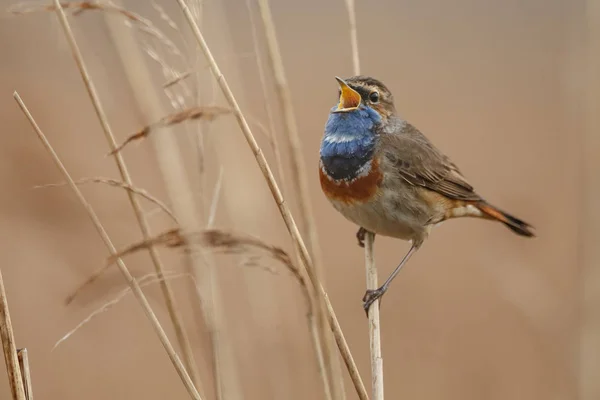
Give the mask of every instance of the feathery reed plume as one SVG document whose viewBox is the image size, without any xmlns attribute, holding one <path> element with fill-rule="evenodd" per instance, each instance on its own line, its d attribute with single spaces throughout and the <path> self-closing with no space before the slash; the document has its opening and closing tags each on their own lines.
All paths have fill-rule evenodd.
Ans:
<svg viewBox="0 0 600 400">
<path fill-rule="evenodd" d="M 71 337 L 71 336 L 96 317 L 110 309 L 124 298 L 128 294 L 132 292 L 131 288 L 127 287 L 119 292 L 115 297 L 93 311 L 72 329 L 60 338 L 53 346 L 52 351 L 53 351 L 60 345 Z M 162 277 L 158 277 L 154 272 L 137 278 L 138 285 L 142 288 L 149 285 L 165 280 L 170 280 L 188 275 L 185 274 L 170 273 L 165 271 Z"/>
<path fill-rule="evenodd" d="M 121 272 L 130 286 L 132 291 L 151 323 L 156 333 L 188 392 L 193 399 L 198 400 L 202 399 L 198 391 L 195 387 L 183 364 L 177 355 L 165 332 L 138 284 L 129 271 L 125 263 L 120 259 L 116 262 Z M 111 254 L 115 254 L 117 251 L 106 231 L 92 207 L 83 195 L 66 168 L 58 156 L 17 92 L 14 92 L 14 97 L 20 108 L 27 118 L 38 137 L 67 181 L 80 202 L 87 212 L 95 228 Z"/>
<path fill-rule="evenodd" d="M 209 64 L 216 80 L 224 96 L 231 107 L 243 134 L 267 183 L 293 241 L 300 255 L 302 264 L 308 275 L 315 290 L 321 293 L 325 302 L 331 328 L 356 390 L 361 400 L 367 400 L 368 396 L 361 378 L 332 306 L 318 278 L 311 267 L 312 261 L 292 215 L 282 195 L 267 161 L 262 152 L 228 84 L 210 50 L 185 0 L 177 0 L 195 36 L 197 41 Z"/>
<path fill-rule="evenodd" d="M 59 2 L 60 7 L 65 10 L 72 10 L 74 16 L 80 15 L 86 11 L 100 11 L 106 13 L 122 15 L 131 25 L 135 26 L 142 32 L 150 36 L 155 38 L 165 45 L 171 52 L 179 56 L 182 56 L 175 44 L 165 35 L 149 20 L 140 15 L 108 2 L 96 1 L 86 1 L 82 2 Z M 15 15 L 23 15 L 38 12 L 52 12 L 58 9 L 56 4 L 45 5 L 38 3 L 22 2 L 12 6 L 7 10 Z"/>
<path fill-rule="evenodd" d="M 123 189 L 129 191 L 146 199 L 157 206 L 177 224 L 178 222 L 176 217 L 166 204 L 143 189 L 136 187 L 134 187 L 124 182 L 109 178 L 101 177 L 91 177 L 80 179 L 74 182 L 78 185 L 81 185 L 91 183 L 97 183 L 104 184 L 109 186 Z M 34 186 L 34 189 L 57 187 L 68 185 L 67 181 L 59 183 L 53 183 Z"/>
<path fill-rule="evenodd" d="M 29 360 L 28 356 L 28 352 L 26 348 L 17 349 L 17 353 L 19 364 L 24 386 L 25 396 L 27 400 L 33 400 L 33 396 L 31 376 Z"/>
<path fill-rule="evenodd" d="M 202 119 L 208 121 L 212 121 L 218 117 L 218 116 L 231 113 L 231 110 L 217 106 L 197 106 L 173 113 L 164 117 L 157 122 L 146 126 L 137 132 L 127 137 L 125 141 L 109 153 L 109 156 L 121 151 L 126 145 L 133 141 L 147 138 L 149 134 L 158 128 L 165 127 L 181 123 L 186 121 Z"/>
<path fill-rule="evenodd" d="M 107 263 L 112 264 L 119 258 L 123 257 L 155 245 L 163 245 L 170 248 L 183 248 L 189 251 L 189 244 L 194 243 L 222 254 L 237 255 L 258 253 L 257 256 L 263 255 L 283 265 L 293 276 L 299 284 L 305 297 L 307 306 L 310 311 L 310 297 L 308 285 L 301 271 L 291 260 L 290 256 L 281 248 L 267 243 L 257 238 L 239 233 L 229 232 L 217 229 L 209 229 L 198 232 L 185 232 L 178 228 L 175 228 L 164 232 L 146 240 L 130 245 L 108 258 Z"/>
<path fill-rule="evenodd" d="M 27 400 L 20 366 L 15 341 L 7 300 L 3 279 L 0 270 L 0 339 L 2 342 L 3 351 L 9 380 L 9 384 L 11 391 L 13 400 Z"/>
</svg>

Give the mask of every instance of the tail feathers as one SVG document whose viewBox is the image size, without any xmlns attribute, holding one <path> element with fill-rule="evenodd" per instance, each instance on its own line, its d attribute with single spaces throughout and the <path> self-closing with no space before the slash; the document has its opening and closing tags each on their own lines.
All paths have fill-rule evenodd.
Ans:
<svg viewBox="0 0 600 400">
<path fill-rule="evenodd" d="M 497 220 L 501 222 L 514 232 L 519 235 L 527 237 L 534 237 L 533 227 L 527 223 L 485 202 L 482 202 L 476 206 L 481 211 L 488 217 L 492 219 Z"/>
</svg>

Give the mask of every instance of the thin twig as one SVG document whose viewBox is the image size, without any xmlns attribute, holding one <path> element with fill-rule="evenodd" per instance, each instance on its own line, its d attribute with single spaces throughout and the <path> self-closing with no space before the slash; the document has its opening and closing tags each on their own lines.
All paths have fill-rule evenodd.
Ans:
<svg viewBox="0 0 600 400">
<path fill-rule="evenodd" d="M 158 206 L 162 210 L 176 223 L 178 224 L 177 219 L 173 213 L 166 204 L 143 189 L 132 186 L 124 182 L 109 178 L 99 177 L 91 177 L 89 178 L 83 178 L 76 181 L 75 184 L 80 185 L 90 183 L 99 183 L 114 187 L 118 187 L 132 192 L 144 198 Z M 67 182 L 62 182 L 60 183 L 54 183 L 34 186 L 35 189 L 42 188 L 46 188 L 64 186 L 68 184 Z"/>
<path fill-rule="evenodd" d="M 221 89 L 224 96 L 231 107 L 246 140 L 268 185 L 282 217 L 296 247 L 301 257 L 302 265 L 305 269 L 315 290 L 320 291 L 324 298 L 331 328 L 354 385 L 361 400 L 368 400 L 368 396 L 361 378 L 332 306 L 324 289 L 311 267 L 312 261 L 292 215 L 282 195 L 267 161 L 262 152 L 225 78 L 221 72 L 185 0 L 177 0 L 194 34 L 201 49 L 208 61 L 214 76 Z"/>
<path fill-rule="evenodd" d="M 131 274 L 123 261 L 120 259 L 116 262 L 119 268 L 152 325 L 154 329 L 186 388 L 191 397 L 197 400 L 201 400 L 200 396 L 168 338 L 165 332 L 142 291 L 138 283 Z M 116 254 L 117 251 L 97 215 L 78 187 L 29 111 L 17 92 L 14 92 L 13 96 L 21 109 L 29 121 L 41 142 L 52 157 L 54 162 L 67 181 L 80 202 L 87 212 L 98 233 L 111 254 Z"/>
<path fill-rule="evenodd" d="M 91 101 L 103 130 L 105 138 L 111 151 L 115 150 L 117 146 L 115 138 L 97 92 L 90 76 L 75 38 L 65 12 L 60 4 L 59 0 L 54 0 L 54 4 L 59 21 L 72 52 L 73 57 L 76 63 Z M 168 312 L 175 331 L 176 336 L 183 353 L 187 369 L 194 378 L 194 384 L 188 387 L 191 395 L 201 397 L 196 386 L 200 386 L 200 382 L 189 338 L 183 326 L 183 319 L 178 309 L 172 290 L 167 281 L 161 281 L 160 285 Z M 127 192 L 129 200 L 141 231 L 144 238 L 151 237 L 150 228 L 138 199 L 132 192 Z M 120 153 L 115 153 L 114 158 L 122 180 L 129 186 L 134 186 L 123 158 Z M 164 268 L 156 250 L 149 247 L 149 254 L 156 272 L 160 277 Z M 182 379 L 189 378 L 186 372 L 185 376 L 181 375 Z"/>
<path fill-rule="evenodd" d="M 17 350 L 17 354 L 24 386 L 25 394 L 27 400 L 33 400 L 32 384 L 29 360 L 28 356 L 28 352 L 26 348 L 22 348 Z"/>
<path fill-rule="evenodd" d="M 14 335 L 7 300 L 3 279 L 0 270 L 0 338 L 2 342 L 3 351 L 13 400 L 27 400 L 24 387 L 16 348 Z"/>
<path fill-rule="evenodd" d="M 372 400 L 384 400 L 383 383 L 383 362 L 381 350 L 380 323 L 379 301 L 375 301 L 371 305 L 368 311 L 371 362 L 372 384 Z M 365 249 L 365 261 L 367 289 L 373 290 L 378 288 L 378 281 L 377 270 L 374 257 L 374 233 L 367 232 L 364 239 Z"/>
</svg>

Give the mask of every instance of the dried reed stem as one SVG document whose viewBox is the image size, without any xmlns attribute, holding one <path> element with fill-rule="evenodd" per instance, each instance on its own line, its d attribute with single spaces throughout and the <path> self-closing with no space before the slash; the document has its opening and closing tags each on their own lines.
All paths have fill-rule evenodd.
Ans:
<svg viewBox="0 0 600 400">
<path fill-rule="evenodd" d="M 54 0 L 54 4 L 59 21 L 69 44 L 75 61 L 77 65 L 89 96 L 98 118 L 111 151 L 115 150 L 117 146 L 115 138 L 91 78 L 89 74 L 69 23 L 66 14 L 58 0 Z M 194 378 L 194 384 L 200 388 L 200 381 L 188 336 L 183 326 L 183 320 L 178 310 L 174 295 L 168 282 L 162 280 L 159 284 L 180 346 L 183 353 L 187 369 Z M 129 200 L 144 238 L 151 237 L 150 228 L 138 199 L 133 193 L 127 192 Z M 122 179 L 127 185 L 132 186 L 132 182 L 124 160 L 119 153 L 115 153 L 114 158 Z M 156 249 L 149 248 L 149 254 L 157 274 L 161 277 L 164 269 Z"/>
<path fill-rule="evenodd" d="M 159 321 L 142 291 L 138 283 L 131 274 L 123 261 L 119 258 L 117 265 L 131 288 L 133 293 L 147 316 L 188 392 L 193 399 L 202 400 L 200 396 L 185 368 L 175 351 Z M 67 181 L 80 202 L 87 212 L 98 233 L 108 249 L 111 255 L 118 253 L 116 249 L 94 210 L 82 193 L 45 136 L 17 92 L 14 92 L 13 96 L 21 109 L 29 121 L 41 142 L 52 157 L 54 162 Z"/>
<path fill-rule="evenodd" d="M 352 54 L 353 68 L 353 75 L 360 75 L 360 63 L 358 47 L 357 31 L 356 22 L 355 4 L 354 0 L 346 0 L 346 5 L 348 13 L 349 24 L 350 28 L 350 41 Z"/>
<path fill-rule="evenodd" d="M 32 384 L 31 377 L 30 366 L 28 356 L 28 352 L 26 348 L 22 348 L 17 350 L 17 354 L 20 367 L 21 374 L 23 381 L 26 399 L 29 400 L 33 400 Z"/>
<path fill-rule="evenodd" d="M 307 266 L 316 277 L 319 282 L 323 282 L 322 263 L 314 215 L 311 205 L 304 159 L 289 87 L 277 39 L 276 31 L 268 0 L 258 0 L 258 3 L 266 39 L 269 58 L 274 77 L 277 94 L 281 105 L 287 142 L 290 155 L 291 174 L 292 182 L 298 196 L 299 211 L 303 237 L 308 237 L 308 250 L 313 262 Z M 343 379 L 339 367 L 335 368 L 337 360 L 330 334 L 327 327 L 326 313 L 321 293 L 315 289 L 313 299 L 314 307 L 317 312 L 316 319 L 312 320 L 317 323 L 318 339 L 315 344 L 322 349 L 323 360 L 325 375 L 325 390 L 328 398 L 340 399 L 344 397 Z"/>
<path fill-rule="evenodd" d="M 322 294 L 326 305 L 331 328 L 354 385 L 361 400 L 368 400 L 368 396 L 363 383 L 332 306 L 324 289 L 314 271 L 311 258 L 288 206 L 285 202 L 268 163 L 261 150 L 228 84 L 210 50 L 185 0 L 177 0 L 187 20 L 190 25 L 199 45 L 209 64 L 216 80 L 220 87 L 224 96 L 231 107 L 246 140 L 268 185 L 286 226 L 300 255 L 301 260 L 314 288 Z"/>
<path fill-rule="evenodd" d="M 250 23 L 253 48 L 255 55 L 256 63 L 263 100 L 265 114 L 267 118 L 268 128 L 271 145 L 275 158 L 282 189 L 282 193 L 286 193 L 285 184 L 285 178 L 281 153 L 277 138 L 273 111 L 269 101 L 265 69 L 262 60 L 259 44 L 256 24 L 252 8 L 252 0 L 246 0 L 246 5 Z"/>
<path fill-rule="evenodd" d="M 256 24 L 252 7 L 252 0 L 246 0 L 246 4 L 251 30 L 253 47 L 256 57 L 256 62 L 266 116 L 268 122 L 270 142 L 274 154 L 276 167 L 278 171 L 281 188 L 284 196 L 286 192 L 284 167 L 277 138 L 273 112 L 269 100 L 265 70 L 262 60 L 259 44 Z M 320 375 L 323 381 L 325 396 L 326 400 L 331 400 L 332 396 L 330 384 L 327 374 L 326 365 L 321 338 L 325 324 L 321 323 L 321 325 L 312 313 L 309 317 L 309 328 L 317 360 Z M 315 301 L 314 297 L 310 299 L 315 305 L 319 305 Z M 322 312 L 318 314 L 323 317 L 325 313 Z M 301 262 L 296 253 L 299 263 Z M 339 362 L 337 366 L 339 372 Z M 318 327 L 321 326 L 321 331 Z M 343 386 L 341 391 L 343 392 Z"/>
<path fill-rule="evenodd" d="M 368 311 L 371 364 L 372 382 L 372 400 L 384 400 L 383 381 L 383 362 L 381 350 L 380 324 L 379 301 L 375 301 L 371 305 Z M 374 233 L 367 232 L 364 239 L 365 251 L 365 260 L 367 289 L 378 289 L 378 281 L 377 270 L 374 257 Z"/>
<path fill-rule="evenodd" d="M 27 400 L 23 383 L 23 380 L 20 368 L 13 330 L 2 275 L 0 270 L 0 337 L 2 344 L 8 377 L 13 400 Z"/>
<path fill-rule="evenodd" d="M 229 342 L 229 334 L 223 327 L 224 323 L 221 297 L 215 267 L 203 249 L 186 253 L 185 263 L 199 285 L 194 285 L 193 294 L 201 306 L 203 322 L 209 332 L 211 349 L 211 360 L 214 371 L 213 376 L 215 389 L 229 400 L 241 399 L 237 371 Z M 202 223 L 199 219 L 190 181 L 173 126 L 167 125 L 161 127 L 161 134 L 151 136 L 151 142 L 162 177 L 174 211 L 184 231 L 195 231 L 203 228 Z M 148 67 L 146 58 L 133 32 L 117 20 L 106 17 L 106 23 L 116 49 L 122 61 L 122 65 L 132 91 L 146 122 L 156 121 L 166 114 L 157 88 L 148 82 L 152 82 L 152 76 Z M 192 376 L 199 376 L 195 369 Z M 224 398 L 219 395 L 218 399 Z"/>
</svg>

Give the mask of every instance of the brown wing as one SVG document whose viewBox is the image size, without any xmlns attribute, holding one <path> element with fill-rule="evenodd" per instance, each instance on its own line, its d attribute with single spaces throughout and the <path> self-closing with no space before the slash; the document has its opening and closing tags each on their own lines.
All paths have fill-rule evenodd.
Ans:
<svg viewBox="0 0 600 400">
<path fill-rule="evenodd" d="M 462 175 L 456 165 L 446 156 L 434 147 L 422 133 L 412 125 L 406 124 L 398 124 L 397 128 L 387 132 L 382 132 L 381 137 L 382 144 L 381 149 L 395 165 L 400 176 L 408 182 L 414 185 L 424 187 L 454 200 L 482 200 Z"/>
</svg>

